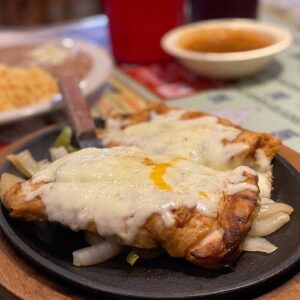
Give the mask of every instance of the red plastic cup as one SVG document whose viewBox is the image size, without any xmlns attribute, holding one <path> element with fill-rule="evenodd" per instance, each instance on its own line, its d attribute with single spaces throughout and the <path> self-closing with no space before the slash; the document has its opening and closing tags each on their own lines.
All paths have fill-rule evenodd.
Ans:
<svg viewBox="0 0 300 300">
<path fill-rule="evenodd" d="M 104 4 L 106 13 L 109 19 L 109 24 L 113 55 L 118 62 L 135 63 L 149 63 L 171 59 L 160 47 L 160 40 L 164 33 L 177 26 L 183 24 L 184 20 L 184 10 L 183 8 L 184 0 L 105 0 Z"/>
</svg>

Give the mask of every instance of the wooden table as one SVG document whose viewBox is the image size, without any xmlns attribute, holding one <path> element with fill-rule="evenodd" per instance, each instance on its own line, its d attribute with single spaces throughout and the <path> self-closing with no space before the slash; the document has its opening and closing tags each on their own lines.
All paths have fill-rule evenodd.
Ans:
<svg viewBox="0 0 300 300">
<path fill-rule="evenodd" d="M 56 300 L 79 299 L 91 299 L 91 296 L 85 295 L 82 291 L 76 290 L 62 281 L 58 281 L 44 272 L 33 266 L 20 255 L 6 240 L 0 231 L 0 294 L 7 299 L 45 300 L 51 299 Z M 259 299 L 267 300 L 270 299 L 274 300 L 284 299 L 293 300 L 300 299 L 300 272 L 292 276 L 288 281 L 282 282 L 281 285 L 259 297 Z M 300 154 L 286 147 L 282 147 L 280 154 L 293 164 L 296 169 L 300 171 Z M 0 165 L 5 158 L 5 154 L 12 151 L 21 144 L 32 138 L 33 134 L 21 139 L 17 142 L 9 147 L 0 157 Z"/>
</svg>

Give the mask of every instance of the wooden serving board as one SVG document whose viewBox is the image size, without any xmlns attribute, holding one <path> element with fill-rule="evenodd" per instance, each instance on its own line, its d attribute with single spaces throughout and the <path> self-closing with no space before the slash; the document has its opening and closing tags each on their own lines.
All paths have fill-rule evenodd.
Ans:
<svg viewBox="0 0 300 300">
<path fill-rule="evenodd" d="M 76 299 L 74 300 L 88 299 L 92 299 L 92 296 L 88 295 L 81 291 L 73 288 L 71 286 L 48 275 L 43 271 L 35 267 L 21 256 L 8 242 L 0 231 L 0 294 L 6 299 L 44 300 L 48 299 L 59 300 Z M 291 275 L 273 289 L 258 298 L 262 300 L 283 300 L 288 299 L 292 300 L 296 299 L 300 299 L 300 271 L 291 277 Z M 0 164 L 4 163 L 6 154 L 13 152 L 22 144 L 43 131 L 49 130 L 53 127 L 48 127 L 18 140 L 4 151 L 0 155 Z M 300 172 L 300 154 L 287 147 L 283 146 L 280 153 L 287 160 Z"/>
</svg>

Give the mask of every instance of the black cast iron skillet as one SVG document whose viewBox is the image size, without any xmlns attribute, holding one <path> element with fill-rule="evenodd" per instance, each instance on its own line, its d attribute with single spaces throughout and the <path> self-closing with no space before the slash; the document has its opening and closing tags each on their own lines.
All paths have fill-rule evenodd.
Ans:
<svg viewBox="0 0 300 300">
<path fill-rule="evenodd" d="M 232 269 L 222 270 L 206 270 L 193 265 L 186 261 L 165 256 L 150 260 L 146 260 L 132 267 L 127 264 L 123 254 L 102 264 L 90 267 L 75 268 L 72 264 L 72 251 L 85 246 L 82 234 L 73 232 L 58 225 L 46 222 L 42 223 L 28 223 L 11 219 L 4 207 L 0 205 L 0 226 L 7 239 L 27 258 L 39 267 L 55 276 L 76 286 L 98 295 L 108 295 L 120 298 L 175 299 L 224 298 L 252 292 L 259 288 L 267 286 L 279 278 L 286 277 L 291 270 L 299 267 L 300 255 L 300 177 L 294 168 L 285 160 L 278 155 L 274 160 L 274 182 L 273 199 L 285 202 L 293 206 L 294 210 L 290 223 L 267 238 L 278 246 L 278 250 L 272 254 L 254 253 L 244 253 Z M 40 134 L 30 141 L 21 146 L 16 152 L 27 149 L 31 152 L 36 159 L 42 159 L 48 156 L 48 150 L 59 132 L 58 127 L 45 133 Z M 7 161 L 0 169 L 0 173 L 6 172 L 18 174 L 16 170 Z"/>
</svg>

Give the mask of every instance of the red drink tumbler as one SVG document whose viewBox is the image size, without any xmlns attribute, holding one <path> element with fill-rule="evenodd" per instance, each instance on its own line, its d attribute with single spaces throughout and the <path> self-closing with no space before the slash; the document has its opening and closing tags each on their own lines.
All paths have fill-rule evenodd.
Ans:
<svg viewBox="0 0 300 300">
<path fill-rule="evenodd" d="M 105 0 L 105 10 L 109 20 L 109 24 L 112 46 L 113 54 L 116 60 L 120 62 L 135 63 L 147 63 L 156 62 L 169 59 L 169 56 L 160 48 L 160 40 L 164 33 L 173 28 L 182 24 L 184 20 L 184 10 L 183 8 L 184 0 Z"/>
</svg>

